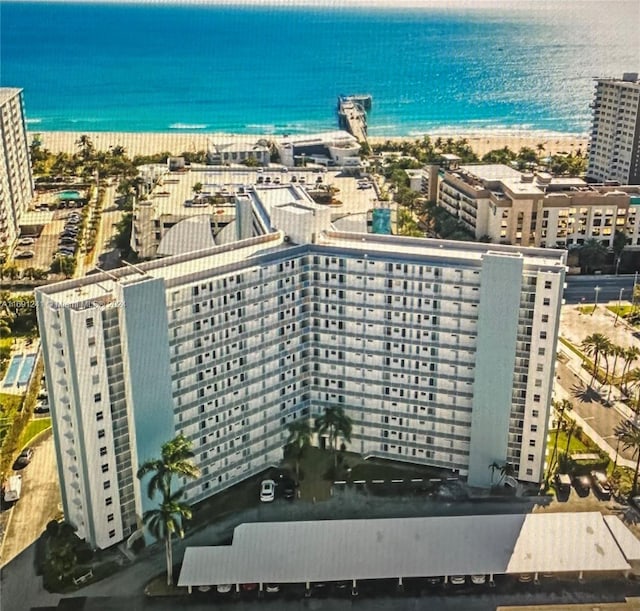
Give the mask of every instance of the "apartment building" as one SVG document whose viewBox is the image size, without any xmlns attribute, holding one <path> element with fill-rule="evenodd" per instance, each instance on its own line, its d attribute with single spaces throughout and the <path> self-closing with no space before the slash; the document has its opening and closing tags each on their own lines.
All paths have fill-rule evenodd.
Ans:
<svg viewBox="0 0 640 611">
<path fill-rule="evenodd" d="M 158 455 L 161 444 L 180 431 L 193 441 L 201 478 L 185 483 L 187 500 L 198 502 L 280 461 L 288 424 L 297 419 L 312 419 L 330 405 L 341 405 L 354 422 L 350 449 L 363 454 L 455 470 L 476 486 L 491 485 L 490 463 L 512 462 L 520 480 L 537 483 L 542 480 L 566 253 L 561 251 L 336 232 L 331 227 L 329 214 L 319 206 L 282 204 L 270 210 L 277 231 L 210 248 L 36 289 L 38 313 L 65 516 L 92 545 L 105 548 L 136 532 L 142 512 L 154 505 L 134 475 L 140 462 Z"/>
<path fill-rule="evenodd" d="M 639 221 L 640 199 L 640 186 L 618 186 L 590 185 L 575 177 L 553 177 L 545 173 L 522 173 L 506 165 L 494 164 L 466 165 L 444 171 L 438 185 L 438 204 L 461 221 L 466 228 L 478 238 L 484 237 L 495 243 L 521 244 L 526 246 L 563 248 L 581 244 L 592 238 L 598 239 L 608 247 L 612 246 L 616 230 L 626 232 L 630 247 L 640 247 Z"/>
<path fill-rule="evenodd" d="M 0 88 L 0 250 L 11 248 L 20 232 L 19 219 L 26 210 L 34 195 L 33 181 L 28 147 L 22 90 L 17 88 Z"/>
<path fill-rule="evenodd" d="M 424 168 L 418 169 L 409 169 L 405 171 L 409 179 L 409 185 L 410 189 L 421 194 L 429 201 L 437 201 L 439 170 L 439 165 L 435 164 L 427 164 Z"/>
<path fill-rule="evenodd" d="M 609 78 L 596 78 L 595 96 L 592 104 L 593 112 L 592 130 L 590 136 L 589 159 L 587 174 L 587 179 L 594 182 L 614 181 L 620 184 L 640 184 L 640 81 L 637 73 L 625 73 L 621 79 Z"/>
</svg>

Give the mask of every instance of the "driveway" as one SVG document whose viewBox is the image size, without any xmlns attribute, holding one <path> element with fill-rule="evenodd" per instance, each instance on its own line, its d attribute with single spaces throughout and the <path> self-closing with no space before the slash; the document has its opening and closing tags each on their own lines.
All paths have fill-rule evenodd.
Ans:
<svg viewBox="0 0 640 611">
<path fill-rule="evenodd" d="M 61 517 L 60 505 L 61 501 L 52 432 L 50 431 L 43 433 L 37 442 L 31 445 L 34 449 L 34 455 L 31 463 L 20 471 L 23 481 L 21 497 L 10 509 L 3 541 L 0 551 L 0 561 L 4 566 L 33 543 L 41 534 L 50 520 Z"/>
</svg>

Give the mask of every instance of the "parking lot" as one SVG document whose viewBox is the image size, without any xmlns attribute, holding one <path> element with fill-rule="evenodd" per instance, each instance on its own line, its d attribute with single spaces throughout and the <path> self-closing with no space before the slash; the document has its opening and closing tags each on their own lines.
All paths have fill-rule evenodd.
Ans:
<svg viewBox="0 0 640 611">
<path fill-rule="evenodd" d="M 48 220 L 43 224 L 41 233 L 37 235 L 30 233 L 26 234 L 22 237 L 31 238 L 35 241 L 33 244 L 22 246 L 19 244 L 14 253 L 14 262 L 19 269 L 23 270 L 30 267 L 48 270 L 59 247 L 60 236 L 66 225 L 71 214 L 79 214 L 80 210 L 61 209 L 46 213 L 42 213 Z M 19 258 L 18 253 L 23 251 L 32 251 L 34 255 L 28 258 Z"/>
</svg>

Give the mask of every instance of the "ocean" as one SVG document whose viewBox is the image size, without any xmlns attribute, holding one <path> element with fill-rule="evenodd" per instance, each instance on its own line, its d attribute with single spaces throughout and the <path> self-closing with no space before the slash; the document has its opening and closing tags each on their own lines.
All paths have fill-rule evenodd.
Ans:
<svg viewBox="0 0 640 611">
<path fill-rule="evenodd" d="M 369 121 L 369 135 L 410 135 L 437 131 L 526 129 L 575 133 L 588 132 L 594 76 L 621 76 L 623 72 L 640 71 L 640 44 L 637 35 L 640 5 L 636 0 L 588 0 L 496 2 L 478 5 L 469 0 L 417 9 L 346 7 L 337 3 L 330 7 L 240 7 L 204 5 L 2 2 L 0 10 L 0 85 L 23 87 L 29 130 L 166 132 L 171 131 L 223 131 L 239 133 L 304 133 L 337 128 L 336 101 L 338 94 L 371 93 L 374 99 Z"/>
</svg>

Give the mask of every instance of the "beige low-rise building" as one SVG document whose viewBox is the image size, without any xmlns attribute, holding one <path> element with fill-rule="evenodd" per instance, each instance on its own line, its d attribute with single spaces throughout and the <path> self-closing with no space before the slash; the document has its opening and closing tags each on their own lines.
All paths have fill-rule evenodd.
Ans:
<svg viewBox="0 0 640 611">
<path fill-rule="evenodd" d="M 626 232 L 629 247 L 640 246 L 638 215 L 640 208 L 640 187 L 589 185 L 577 177 L 554 177 L 545 173 L 524 173 L 505 165 L 494 164 L 456 166 L 444 171 L 438 185 L 438 204 L 462 222 L 464 226 L 478 238 L 484 237 L 492 242 L 541 247 L 569 247 L 582 244 L 593 237 L 611 248 L 616 230 Z"/>
</svg>

